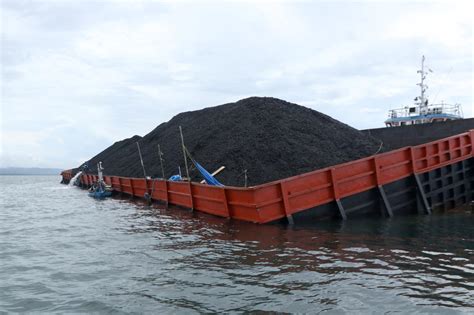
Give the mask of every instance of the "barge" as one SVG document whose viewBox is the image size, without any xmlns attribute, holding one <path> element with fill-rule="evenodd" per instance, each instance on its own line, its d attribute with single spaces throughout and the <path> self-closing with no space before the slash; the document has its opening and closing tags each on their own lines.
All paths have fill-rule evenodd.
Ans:
<svg viewBox="0 0 474 315">
<path fill-rule="evenodd" d="M 177 182 L 160 179 L 133 178 L 116 176 L 104 176 L 104 181 L 116 192 L 153 201 L 180 206 L 212 215 L 263 224 L 284 219 L 291 224 L 298 222 L 311 222 L 322 217 L 335 216 L 344 220 L 359 215 L 379 215 L 387 217 L 414 212 L 429 214 L 438 209 L 445 210 L 471 203 L 474 197 L 474 128 L 470 130 L 437 140 L 416 145 L 403 147 L 384 153 L 252 187 L 212 186 L 195 182 Z M 80 186 L 90 188 L 98 179 L 98 175 L 80 174 Z M 73 170 L 66 170 L 61 173 L 64 183 L 68 183 L 74 175 Z M 385 129 L 394 130 L 403 127 Z M 433 123 L 433 128 L 440 123 Z"/>
</svg>

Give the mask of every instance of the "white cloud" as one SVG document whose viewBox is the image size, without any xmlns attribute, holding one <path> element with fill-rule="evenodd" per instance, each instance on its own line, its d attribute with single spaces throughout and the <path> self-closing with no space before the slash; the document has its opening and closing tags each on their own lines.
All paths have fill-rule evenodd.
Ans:
<svg viewBox="0 0 474 315">
<path fill-rule="evenodd" d="M 418 79 L 416 72 L 421 55 L 426 53 L 429 65 L 435 70 L 429 81 L 431 99 L 464 103 L 465 116 L 472 116 L 472 23 L 470 2 L 388 2 L 272 2 L 206 2 L 197 4 L 190 2 L 123 1 L 115 2 L 92 1 L 82 2 L 71 1 L 19 2 L 11 0 L 2 2 L 1 128 L 2 132 L 1 163 L 11 165 L 72 167 L 116 141 L 137 134 L 144 134 L 179 112 L 234 101 L 251 95 L 272 96 L 309 106 L 359 128 L 383 126 L 387 109 L 410 103 L 417 92 L 415 84 Z"/>
<path fill-rule="evenodd" d="M 469 42 L 472 44 L 472 33 L 473 28 L 472 21 L 472 13 L 474 10 L 474 5 L 472 1 L 458 2 L 454 1 L 450 4 L 444 3 L 435 3 L 427 6 L 422 4 L 415 9 L 404 14 L 397 19 L 393 24 L 388 27 L 386 35 L 390 38 L 399 39 L 414 39 L 420 41 L 428 41 L 434 44 L 442 46 L 448 49 L 462 50 L 467 53 L 472 53 L 472 45 L 470 47 Z"/>
</svg>

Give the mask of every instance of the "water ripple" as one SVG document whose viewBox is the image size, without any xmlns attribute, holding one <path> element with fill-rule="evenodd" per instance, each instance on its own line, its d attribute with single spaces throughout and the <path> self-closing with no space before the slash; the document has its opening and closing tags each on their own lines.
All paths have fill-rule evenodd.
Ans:
<svg viewBox="0 0 474 315">
<path fill-rule="evenodd" d="M 262 226 L 227 220 L 171 207 L 167 209 L 157 205 L 148 208 L 143 202 L 115 198 L 99 202 L 87 197 L 85 191 L 72 187 L 60 185 L 58 177 L 20 177 L 0 177 L 2 204 L 0 216 L 0 312 L 120 313 L 233 313 L 270 311 L 295 313 L 382 313 L 389 312 L 412 313 L 472 313 L 474 306 L 474 254 L 473 215 L 466 213 L 395 218 L 391 220 L 355 220 L 348 222 L 323 221 L 310 226 L 292 228 L 280 225 Z M 21 189 L 32 193 L 22 200 L 15 192 Z"/>
</svg>

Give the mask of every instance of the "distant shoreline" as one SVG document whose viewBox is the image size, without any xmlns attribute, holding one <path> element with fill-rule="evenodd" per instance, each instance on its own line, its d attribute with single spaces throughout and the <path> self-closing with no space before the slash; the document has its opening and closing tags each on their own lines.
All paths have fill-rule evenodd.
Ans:
<svg viewBox="0 0 474 315">
<path fill-rule="evenodd" d="M 5 168 L 0 168 L 0 175 L 24 175 L 28 176 L 39 175 L 60 175 L 61 171 L 61 169 L 53 168 L 30 168 L 12 167 L 9 167 Z"/>
<path fill-rule="evenodd" d="M 62 176 L 59 174 L 25 174 L 27 173 L 23 174 L 14 174 L 0 173 L 0 176 Z"/>
</svg>

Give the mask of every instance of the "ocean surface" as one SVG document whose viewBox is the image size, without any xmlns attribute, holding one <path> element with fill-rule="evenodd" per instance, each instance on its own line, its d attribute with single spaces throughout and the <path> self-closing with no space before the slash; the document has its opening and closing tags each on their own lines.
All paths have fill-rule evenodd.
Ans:
<svg viewBox="0 0 474 315">
<path fill-rule="evenodd" d="M 343 222 L 326 220 L 309 226 L 259 225 L 218 218 L 177 208 L 165 209 L 160 205 L 147 206 L 142 202 L 116 198 L 100 201 L 88 197 L 85 190 L 60 184 L 59 176 L 0 176 L 0 312 L 89 313 L 233 313 L 274 311 L 293 313 L 363 314 L 402 313 L 450 314 L 474 312 L 474 213 L 458 211 L 428 216 L 396 217 L 392 219 L 360 219 Z"/>
</svg>

